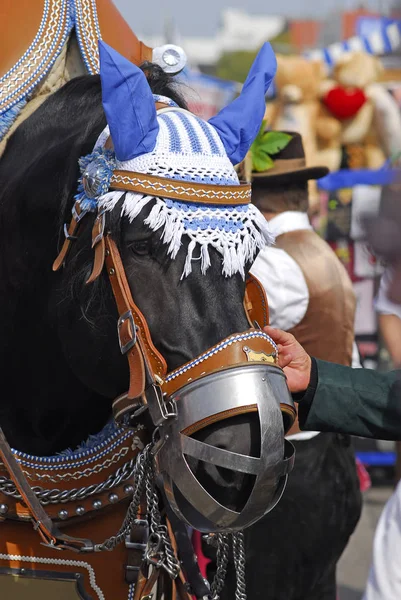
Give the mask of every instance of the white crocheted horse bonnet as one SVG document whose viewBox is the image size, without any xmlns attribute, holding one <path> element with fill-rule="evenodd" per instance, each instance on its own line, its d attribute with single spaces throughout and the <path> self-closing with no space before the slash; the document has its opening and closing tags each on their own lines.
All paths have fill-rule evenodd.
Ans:
<svg viewBox="0 0 401 600">
<path fill-rule="evenodd" d="M 234 166 L 247 151 L 258 131 L 264 112 L 264 94 L 266 74 L 259 64 L 271 56 L 271 49 L 265 47 L 253 67 L 254 71 L 250 78 L 253 87 L 244 85 L 251 97 L 245 104 L 252 103 L 252 94 L 257 96 L 257 106 L 252 105 L 252 116 L 246 117 L 240 103 L 232 107 L 241 113 L 238 118 L 229 113 L 229 120 L 220 114 L 208 122 L 181 108 L 168 98 L 152 95 L 142 71 L 121 57 L 102 42 L 100 49 L 103 104 L 109 126 L 102 132 L 91 155 L 81 159 L 81 169 L 86 180 L 91 172 L 97 183 L 96 193 L 88 197 L 82 184 L 79 189 L 78 199 L 84 209 L 112 211 L 124 195 L 121 215 L 133 221 L 147 204 L 154 203 L 149 215 L 144 222 L 152 231 L 161 231 L 161 241 L 168 246 L 168 253 L 173 261 L 182 246 L 183 235 L 190 239 L 182 278 L 191 274 L 193 260 L 200 260 L 201 273 L 205 273 L 210 265 L 209 247 L 215 248 L 222 255 L 222 273 L 228 277 L 238 273 L 245 277 L 245 264 L 254 260 L 258 251 L 273 240 L 265 219 L 248 198 L 233 200 L 237 192 L 232 188 L 240 185 Z M 140 193 L 136 191 L 110 190 L 110 182 L 114 171 L 141 174 L 163 178 L 158 191 L 163 190 L 163 182 L 173 181 L 176 194 L 180 197 L 180 181 L 185 183 L 185 200 L 165 198 L 162 193 Z M 199 186 L 211 186 L 217 186 L 219 197 L 227 200 L 227 204 L 200 202 Z M 115 156 L 103 147 L 111 134 L 115 150 Z M 161 102 L 167 106 L 155 113 L 154 102 Z M 188 183 L 196 184 L 192 193 L 188 197 Z M 223 192 L 226 185 L 232 191 Z M 243 104 L 246 98 L 238 98 Z M 236 121 L 232 127 L 230 119 Z"/>
<path fill-rule="evenodd" d="M 239 272 L 244 276 L 244 267 L 247 261 L 252 261 L 260 249 L 273 240 L 264 218 L 253 204 L 218 206 L 183 202 L 130 192 L 126 191 L 121 214 L 132 221 L 150 201 L 156 201 L 145 222 L 153 231 L 162 230 L 162 242 L 168 245 L 168 253 L 173 260 L 181 247 L 182 236 L 186 235 L 190 240 L 182 278 L 192 272 L 192 262 L 195 258 L 200 260 L 202 274 L 210 267 L 209 246 L 214 247 L 223 257 L 222 271 L 227 277 Z M 238 176 L 226 153 L 223 145 L 215 129 L 206 122 L 187 111 L 175 108 L 158 115 L 159 132 L 154 150 L 128 161 L 115 161 L 115 169 L 160 176 L 177 180 L 224 185 L 239 185 Z M 98 203 L 99 209 L 112 210 L 123 195 L 124 191 L 111 191 L 99 197 Z M 107 127 L 94 147 L 99 151 L 110 134 Z M 163 98 L 164 102 L 172 104 L 170 100 Z"/>
</svg>

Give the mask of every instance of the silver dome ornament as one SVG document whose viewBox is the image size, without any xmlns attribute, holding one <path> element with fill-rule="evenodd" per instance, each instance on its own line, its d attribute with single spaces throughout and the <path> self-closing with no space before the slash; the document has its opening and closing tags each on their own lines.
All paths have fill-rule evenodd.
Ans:
<svg viewBox="0 0 401 600">
<path fill-rule="evenodd" d="M 60 519 L 65 520 L 68 518 L 68 511 L 64 509 L 59 511 L 58 515 Z"/>
<path fill-rule="evenodd" d="M 82 516 L 85 512 L 85 508 L 82 506 L 78 506 L 76 509 L 76 514 L 80 516 Z"/>
<path fill-rule="evenodd" d="M 167 73 L 176 74 L 183 70 L 187 63 L 187 57 L 185 51 L 179 46 L 171 44 L 167 44 L 153 49 L 152 62 L 157 64 Z"/>
<path fill-rule="evenodd" d="M 117 494 L 115 493 L 111 493 L 109 496 L 109 501 L 114 504 L 114 503 L 118 502 L 118 498 L 119 499 Z"/>
<path fill-rule="evenodd" d="M 100 193 L 99 189 L 102 182 L 101 166 L 95 162 L 91 162 L 85 169 L 82 175 L 82 183 L 86 196 L 90 198 L 96 198 Z"/>
<path fill-rule="evenodd" d="M 1 503 L 0 506 L 0 515 L 5 515 L 7 514 L 9 509 L 7 504 L 3 503 Z"/>
<path fill-rule="evenodd" d="M 93 505 L 94 509 L 99 510 L 102 506 L 102 501 L 98 499 L 93 501 Z"/>
<path fill-rule="evenodd" d="M 113 151 L 102 149 L 91 152 L 91 154 L 81 158 L 79 162 L 81 174 L 78 187 L 78 193 L 74 198 L 80 202 L 82 210 L 96 211 L 97 206 L 97 201 L 99 197 L 109 191 L 110 182 L 115 168 L 115 159 Z"/>
</svg>

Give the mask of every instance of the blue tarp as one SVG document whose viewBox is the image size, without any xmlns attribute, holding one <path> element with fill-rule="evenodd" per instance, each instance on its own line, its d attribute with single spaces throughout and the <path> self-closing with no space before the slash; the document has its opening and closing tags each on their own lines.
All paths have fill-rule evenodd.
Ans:
<svg viewBox="0 0 401 600">
<path fill-rule="evenodd" d="M 388 160 L 380 169 L 375 170 L 363 169 L 357 170 L 345 169 L 330 173 L 317 181 L 318 187 L 323 190 L 332 191 L 339 189 L 348 188 L 358 185 L 387 185 L 400 178 L 400 171 L 390 168 Z"/>
</svg>

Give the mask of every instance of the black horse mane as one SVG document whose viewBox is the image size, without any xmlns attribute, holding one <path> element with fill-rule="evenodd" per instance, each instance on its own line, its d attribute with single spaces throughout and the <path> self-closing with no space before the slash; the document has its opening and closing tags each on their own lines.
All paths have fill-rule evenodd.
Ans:
<svg viewBox="0 0 401 600">
<path fill-rule="evenodd" d="M 79 175 L 78 159 L 91 152 L 98 136 L 106 125 L 101 99 L 101 85 L 99 76 L 84 75 L 73 79 L 52 95 L 29 117 L 21 124 L 10 138 L 0 162 L 0 292 L 8 308 L 6 321 L 10 323 L 17 307 L 15 298 L 43 290 L 42 299 L 44 303 L 50 277 L 55 276 L 45 266 L 55 258 L 64 238 L 62 232 L 64 222 L 69 222 Z M 82 287 L 92 265 L 80 254 L 80 260 L 75 260 L 68 282 L 69 289 L 65 291 L 65 298 L 75 298 L 80 293 L 83 315 L 87 314 L 94 292 L 99 297 L 100 289 L 96 286 L 87 287 L 82 295 Z M 147 62 L 141 66 L 146 75 L 153 93 L 169 97 L 182 107 L 187 107 L 177 83 L 158 66 Z M 108 225 L 112 228 L 115 239 L 119 239 L 120 219 L 111 217 L 111 221 Z M 82 236 L 89 241 L 91 222 L 82 226 Z"/>
<path fill-rule="evenodd" d="M 79 177 L 78 158 L 92 152 L 97 138 L 106 125 L 102 104 L 100 77 L 87 75 L 73 79 L 45 100 L 10 136 L 0 163 L 0 361 L 5 389 L 16 392 L 0 401 L 0 422 L 13 447 L 41 455 L 48 455 L 79 443 L 102 428 L 110 415 L 110 399 L 116 391 L 101 389 L 81 381 L 71 363 L 73 359 L 84 361 L 98 350 L 98 340 L 106 344 L 107 335 L 116 335 L 111 309 L 116 306 L 111 299 L 111 290 L 102 277 L 92 286 L 84 286 L 93 262 L 90 237 L 94 215 L 84 218 L 77 243 L 67 261 L 67 269 L 54 274 L 52 265 L 64 240 L 63 223 L 69 222 Z M 173 79 L 156 66 L 148 63 L 143 66 L 153 92 L 170 97 L 181 106 L 185 104 Z M 87 335 L 86 342 L 95 344 L 95 349 L 87 352 L 83 342 L 79 344 L 83 358 L 72 357 L 63 344 L 72 339 L 80 339 L 82 328 L 75 335 L 71 333 L 73 327 L 81 327 L 80 314 L 96 326 L 101 319 L 104 329 Z M 108 225 L 117 244 L 120 237 L 121 218 L 115 210 Z M 122 373 L 114 378 L 119 382 L 125 380 L 126 364 L 121 360 Z"/>
</svg>

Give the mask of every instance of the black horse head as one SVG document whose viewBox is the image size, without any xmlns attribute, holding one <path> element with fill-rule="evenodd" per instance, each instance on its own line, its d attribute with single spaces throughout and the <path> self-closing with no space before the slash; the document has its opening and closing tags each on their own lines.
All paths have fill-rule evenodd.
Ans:
<svg viewBox="0 0 401 600">
<path fill-rule="evenodd" d="M 105 124 L 99 76 L 84 76 L 71 81 L 42 104 L 12 135 L 0 163 L 0 279 L 2 321 L 1 325 L 3 385 L 9 392 L 0 403 L 0 422 L 12 446 L 31 453 L 47 455 L 76 446 L 90 434 L 99 431 L 111 417 L 111 401 L 128 388 L 128 371 L 126 359 L 120 352 L 116 329 L 117 311 L 107 276 L 104 272 L 92 285 L 85 284 L 92 267 L 91 233 L 94 215 L 85 218 L 63 269 L 55 275 L 51 268 L 63 238 L 63 225 L 70 217 L 79 174 L 78 158 L 91 152 Z M 160 230 L 153 231 L 144 224 L 154 205 L 155 199 L 147 204 L 133 221 L 121 216 L 124 195 L 107 215 L 107 226 L 120 251 L 133 297 L 147 319 L 154 343 L 171 370 L 196 356 L 230 334 L 249 328 L 243 305 L 245 287 L 244 278 L 239 272 L 225 278 L 221 271 L 221 254 L 210 248 L 210 268 L 202 274 L 199 262 L 193 260 L 191 276 L 182 280 L 189 242 L 184 240 L 174 261 L 168 254 Z M 259 455 L 259 425 L 257 417 L 232 417 L 229 426 L 205 428 L 199 436 L 218 446 L 230 448 L 242 454 Z M 146 64 L 148 80 L 153 93 L 169 97 L 181 107 L 186 106 L 174 84 L 160 69 Z M 235 491 L 241 490 L 245 476 L 235 476 L 217 467 L 212 467 L 202 476 Z M 251 266 L 245 264 L 245 275 Z"/>
</svg>

